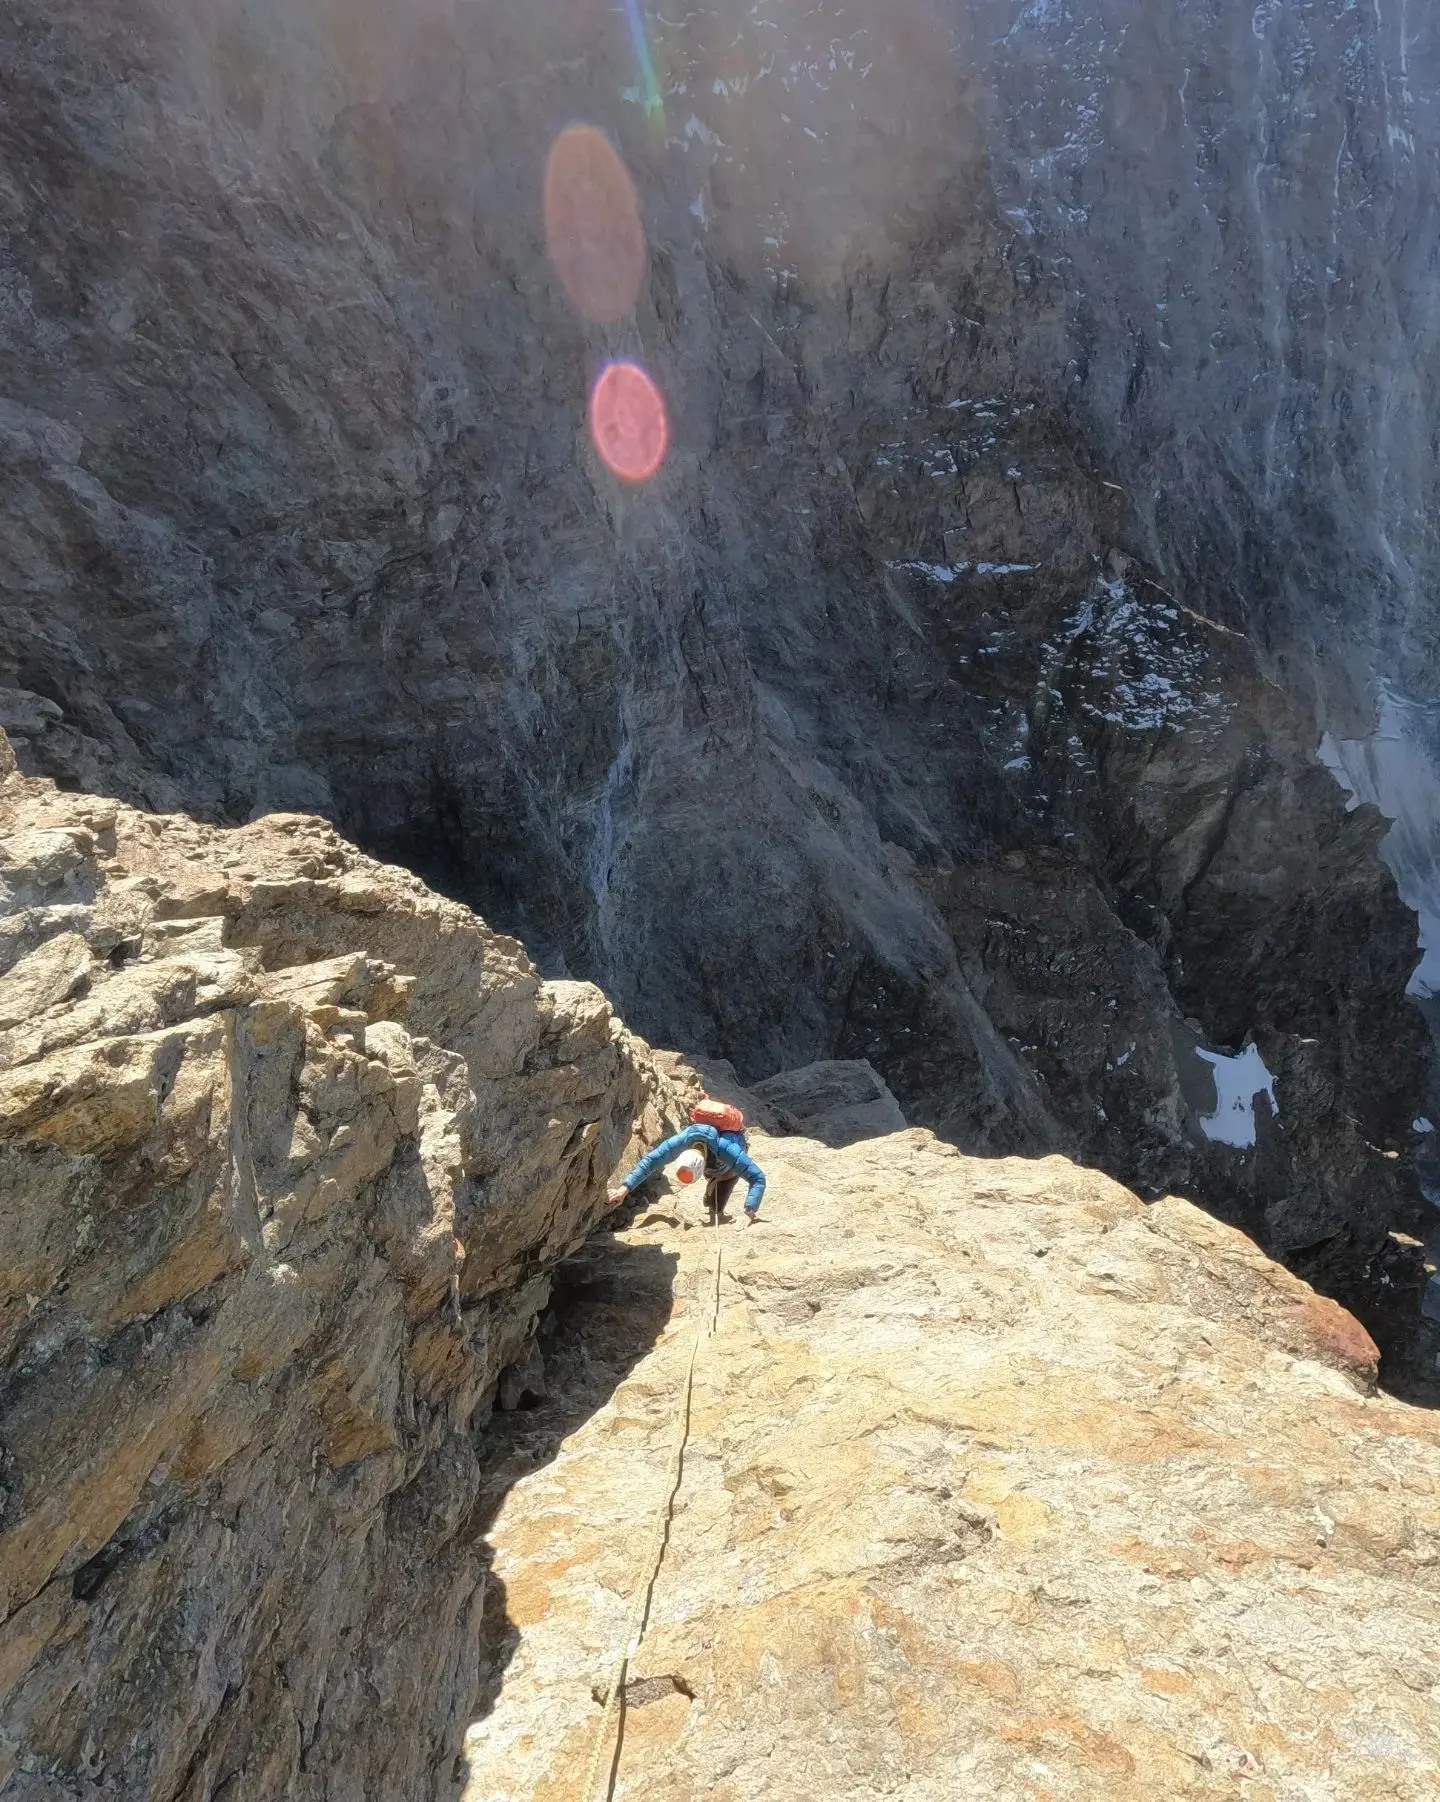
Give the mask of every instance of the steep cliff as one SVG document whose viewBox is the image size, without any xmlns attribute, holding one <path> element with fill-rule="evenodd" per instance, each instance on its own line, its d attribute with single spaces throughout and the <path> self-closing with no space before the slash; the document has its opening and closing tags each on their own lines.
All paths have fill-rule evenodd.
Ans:
<svg viewBox="0 0 1440 1802">
<path fill-rule="evenodd" d="M 1296 1257 L 1323 1246 L 1361 1273 L 1396 1221 L 1420 1231 L 1410 1155 L 1425 1093 L 1425 1034 L 1402 994 L 1418 956 L 1413 921 L 1375 855 L 1383 821 L 1346 801 L 1314 759 L 1322 728 L 1363 732 L 1366 673 L 1408 613 L 1372 582 L 1401 491 L 1370 505 L 1380 423 L 1408 420 L 1410 492 L 1430 465 L 1398 395 L 1419 392 L 1431 334 L 1413 305 L 1427 149 L 1394 109 L 1395 7 L 1097 7 L 713 4 L 676 20 L 583 7 L 172 0 L 21 0 L 0 23 L 5 86 L 0 710 L 30 771 L 222 821 L 302 806 L 520 934 L 547 972 L 596 978 L 642 1032 L 733 1060 L 747 1078 L 837 1055 L 874 1061 L 913 1117 L 973 1150 L 1075 1153 L 1150 1191 L 1184 1186 Z M 545 256 L 540 190 L 549 146 L 578 115 L 608 129 L 635 177 L 649 249 L 643 293 L 627 322 L 587 328 Z M 640 355 L 671 408 L 671 457 L 643 490 L 616 484 L 585 444 L 585 393 L 605 358 Z M 1432 27 L 1410 20 L 1397 53 L 1418 84 Z M 1334 207 L 1303 172 L 1336 150 Z"/>
<path fill-rule="evenodd" d="M 708 1518 L 742 1541 L 774 1500 L 774 1560 L 828 1572 L 784 1658 L 723 1628 L 734 1561 L 695 1566 L 671 1680 L 636 1710 L 674 1793 L 755 1777 L 759 1755 L 731 1700 L 780 1676 L 816 1755 L 802 1785 L 884 1784 L 873 1710 L 927 1746 L 919 1785 L 1207 1796 L 1240 1782 L 1419 1797 L 1434 1772 L 1424 1715 L 1434 1448 L 1421 1416 L 1346 1387 L 1373 1354 L 1354 1323 L 1180 1202 L 1151 1208 L 1066 1164 L 978 1165 L 951 1154 L 1068 1154 L 1154 1197 L 1190 1194 L 1357 1310 L 1383 1347 L 1390 1388 L 1434 1397 L 1436 1334 L 1422 1323 L 1427 1036 L 1405 992 L 1437 981 L 1436 366 L 1437 20 L 1407 0 L 711 0 L 683 11 L 470 0 L 12 0 L 0 16 L 0 712 L 24 774 L 5 777 L 0 958 L 0 1222 L 4 1222 L 1 1764 L 17 1797 L 437 1794 L 488 1642 L 492 1687 L 518 1613 L 481 1629 L 489 1519 L 515 1473 L 475 1445 L 490 1406 L 539 1399 L 538 1321 L 565 1394 L 513 1437 L 546 1457 L 555 1420 L 578 1426 L 666 1323 L 683 1231 L 652 1222 L 549 1274 L 586 1236 L 628 1137 L 672 1120 L 691 1079 L 614 1021 L 715 1058 L 771 1091 L 781 1198 L 827 1252 L 748 1241 L 752 1315 L 729 1315 L 743 1444 L 716 1444 Z M 639 300 L 587 326 L 545 250 L 543 184 L 550 147 L 578 119 L 605 130 L 635 181 Z M 614 357 L 642 361 L 669 407 L 669 459 L 644 486 L 607 475 L 585 432 L 591 385 Z M 511 1683 L 469 1779 L 519 1746 L 536 1796 L 586 1704 Z M 534 1476 L 501 1515 L 509 1585 L 553 1528 Z M 971 1572 L 998 1652 L 941 1633 Z M 765 1445 L 777 1383 L 803 1416 L 794 1473 Z M 896 1126 L 899 1112 L 940 1134 L 827 1155 L 811 1142 Z M 856 1533 L 895 1503 L 900 1563 L 839 1530 L 856 1481 Z M 745 1597 L 755 1636 L 790 1613 L 762 1558 Z M 957 1320 L 1024 1366 L 1005 1395 Z M 1398 1683 L 1378 1738 L 1357 1725 L 1380 1668 Z M 667 1340 L 624 1403 L 670 1393 Z M 1051 1614 L 1099 1623 L 1081 1664 Z M 980 1387 L 952 1394 L 931 1367 L 950 1353 Z M 1193 1618 L 1144 1598 L 1184 1580 Z M 848 1478 L 814 1449 L 866 1444 Z M 777 1321 L 805 1345 L 777 1378 Z M 860 1681 L 850 1633 L 889 1677 Z M 844 1205 L 804 1186 L 829 1169 Z"/>
<path fill-rule="evenodd" d="M 318 820 L 282 815 L 232 833 L 147 815 L 18 777 L 0 734 L 0 1622 L 0 1784 L 8 1798 L 141 1797 L 427 1797 L 452 1757 L 473 1694 L 488 1555 L 470 1521 L 480 1478 L 473 1433 L 491 1408 L 539 1389 L 530 1347 L 555 1262 L 581 1242 L 604 1210 L 607 1179 L 635 1131 L 647 1139 L 677 1119 L 687 1091 L 585 984 L 542 982 L 517 945 L 401 872 L 362 858 Z"/>
</svg>

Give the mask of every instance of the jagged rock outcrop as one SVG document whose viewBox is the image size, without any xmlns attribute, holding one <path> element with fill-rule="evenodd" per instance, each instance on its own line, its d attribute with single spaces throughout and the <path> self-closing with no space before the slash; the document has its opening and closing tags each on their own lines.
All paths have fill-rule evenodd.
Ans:
<svg viewBox="0 0 1440 1802">
<path fill-rule="evenodd" d="M 1105 1177 L 1057 1159 L 980 1161 L 915 1130 L 835 1151 L 796 1137 L 756 1142 L 770 1178 L 762 1227 L 727 1229 L 719 1331 L 701 1352 L 685 1467 L 645 1639 L 630 1668 L 615 1796 L 643 1801 L 913 1797 L 919 1802 L 1191 1802 L 1307 1796 L 1425 1802 L 1440 1783 L 1440 1438 L 1434 1415 L 1374 1392 L 1375 1347 L 1354 1319 L 1270 1261 L 1239 1233 L 1172 1197 L 1149 1207 Z M 565 1278 L 569 1307 L 547 1359 L 563 1404 L 507 1420 L 490 1443 L 487 1486 L 496 1579 L 487 1627 L 489 1707 L 467 1736 L 465 1802 L 560 1802 L 575 1798 L 664 1482 L 693 1330 L 711 1306 L 713 1234 L 685 1227 L 695 1204 L 642 1203 L 627 1227 L 596 1238 Z"/>
<path fill-rule="evenodd" d="M 543 982 L 518 945 L 403 872 L 363 858 L 320 821 L 292 814 L 229 833 L 76 795 L 19 776 L 0 733 L 0 1534 L 0 1785 L 9 1799 L 420 1798 L 438 1793 L 472 1697 L 487 1558 L 470 1522 L 479 1476 L 473 1435 L 497 1391 L 507 1406 L 543 1391 L 532 1340 L 554 1263 L 581 1242 L 604 1210 L 607 1179 L 631 1144 L 675 1124 L 694 1079 L 651 1055 L 586 984 Z"/>
</svg>

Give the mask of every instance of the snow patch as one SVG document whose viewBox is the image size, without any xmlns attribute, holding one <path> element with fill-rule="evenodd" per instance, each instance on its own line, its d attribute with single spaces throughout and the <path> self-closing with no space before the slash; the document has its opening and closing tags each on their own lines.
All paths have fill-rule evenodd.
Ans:
<svg viewBox="0 0 1440 1802">
<path fill-rule="evenodd" d="M 1255 1101 L 1262 1093 L 1268 1097 L 1272 1116 L 1279 1117 L 1273 1077 L 1265 1065 L 1257 1046 L 1251 1043 L 1235 1056 L 1209 1051 L 1197 1046 L 1195 1054 L 1212 1068 L 1217 1095 L 1215 1112 L 1199 1119 L 1201 1130 L 1209 1140 L 1242 1149 L 1256 1145 Z"/>
<path fill-rule="evenodd" d="M 1381 688 L 1377 729 L 1368 739 L 1338 740 L 1327 732 L 1318 749 L 1318 757 L 1346 793 L 1349 809 L 1370 803 L 1392 822 L 1379 854 L 1393 873 L 1402 900 L 1418 914 L 1422 958 L 1409 983 L 1409 993 L 1424 997 L 1440 994 L 1440 709 L 1411 702 L 1389 688 Z"/>
<path fill-rule="evenodd" d="M 1101 579 L 1093 596 L 1066 622 L 1065 636 L 1071 646 L 1084 636 L 1091 694 L 1080 702 L 1086 714 L 1129 731 L 1155 731 L 1193 720 L 1222 707 L 1222 697 L 1203 688 L 1207 660 L 1205 650 L 1184 628 L 1177 606 L 1160 602 L 1142 602 L 1122 579 Z"/>
<path fill-rule="evenodd" d="M 892 561 L 887 563 L 887 568 L 905 570 L 925 575 L 933 580 L 947 584 L 953 583 L 968 566 L 964 564 L 953 566 L 914 560 Z"/>
<path fill-rule="evenodd" d="M 1036 572 L 1043 566 L 1039 563 L 1026 563 L 960 562 L 952 565 L 913 560 L 890 560 L 885 567 L 892 569 L 911 571 L 949 585 L 967 572 L 985 576 L 1000 576 Z"/>
</svg>

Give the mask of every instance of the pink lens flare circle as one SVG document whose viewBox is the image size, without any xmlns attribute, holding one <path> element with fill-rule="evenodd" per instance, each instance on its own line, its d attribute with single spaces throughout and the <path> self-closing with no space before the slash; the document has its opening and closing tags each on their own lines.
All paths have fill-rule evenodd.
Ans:
<svg viewBox="0 0 1440 1802">
<path fill-rule="evenodd" d="M 601 374 L 590 396 L 589 417 L 591 436 L 600 457 L 617 479 L 636 484 L 650 480 L 662 466 L 669 448 L 670 428 L 663 397 L 650 377 L 634 363 L 620 362 L 609 365 Z"/>
</svg>

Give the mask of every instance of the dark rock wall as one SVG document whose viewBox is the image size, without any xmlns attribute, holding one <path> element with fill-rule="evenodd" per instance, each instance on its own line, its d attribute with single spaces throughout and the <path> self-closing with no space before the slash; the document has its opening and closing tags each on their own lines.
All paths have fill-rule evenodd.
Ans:
<svg viewBox="0 0 1440 1802">
<path fill-rule="evenodd" d="M 992 92 L 993 169 L 1002 216 L 1015 233 L 1014 250 L 1063 284 L 1066 313 L 1062 386 L 1069 407 L 1130 489 L 1146 548 L 1217 617 L 1257 630 L 1268 658 L 1296 681 L 1316 679 L 1331 708 L 1369 714 L 1364 675 L 1376 666 L 1415 695 L 1434 695 L 1435 455 L 1432 399 L 1440 356 L 1440 292 L 1435 285 L 1440 22 L 1419 0 L 1319 0 L 1085 1 L 978 0 L 972 10 Z"/>
<path fill-rule="evenodd" d="M 1141 1184 L 1189 1186 L 1291 1248 L 1384 1225 L 1406 1206 L 1408 1129 L 1423 1087 L 1422 1031 L 1402 999 L 1415 930 L 1375 852 L 1380 816 L 1345 804 L 1312 755 L 1337 694 L 1357 720 L 1371 662 L 1424 636 L 1397 569 L 1422 566 L 1430 175 L 1418 95 L 1428 27 L 1386 8 L 1029 4 L 710 5 L 674 24 L 648 16 L 664 114 L 649 113 L 623 14 L 593 7 L 155 0 L 21 2 L 0 21 L 3 74 L 0 705 L 30 769 L 218 819 L 312 807 L 520 934 L 548 969 L 597 977 L 640 1029 L 763 1074 L 825 1055 L 870 1057 L 909 1113 L 976 1149 L 1076 1151 Z M 587 330 L 548 268 L 539 209 L 546 150 L 576 117 L 606 128 L 634 171 L 650 241 L 648 285 L 624 327 Z M 584 397 L 605 358 L 642 358 L 674 414 L 669 464 L 644 491 L 618 489 L 587 447 Z M 1215 1145 L 1199 1130 L 1193 1046 L 1236 1050 L 1253 1033 L 1278 1086 L 1251 1151 Z"/>
</svg>

